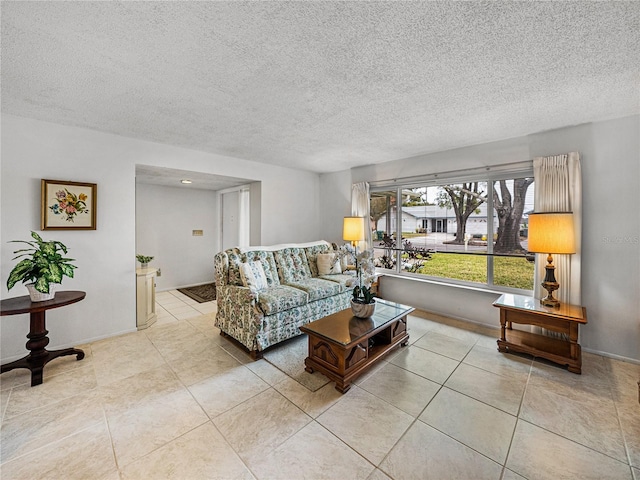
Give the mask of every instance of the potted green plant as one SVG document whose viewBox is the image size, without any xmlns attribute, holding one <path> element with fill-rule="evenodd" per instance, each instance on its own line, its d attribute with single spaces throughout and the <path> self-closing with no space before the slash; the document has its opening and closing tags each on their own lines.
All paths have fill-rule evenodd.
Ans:
<svg viewBox="0 0 640 480">
<path fill-rule="evenodd" d="M 9 291 L 18 282 L 25 284 L 30 294 L 32 301 L 42 301 L 51 299 L 55 296 L 54 286 L 62 282 L 63 276 L 73 278 L 76 266 L 68 263 L 75 260 L 63 257 L 61 253 L 67 254 L 67 247 L 59 241 L 44 241 L 37 233 L 32 231 L 31 236 L 36 241 L 12 241 L 8 243 L 26 243 L 30 248 L 19 249 L 13 252 L 16 256 L 12 260 L 24 257 L 13 269 L 10 273 L 6 284 Z"/>
<path fill-rule="evenodd" d="M 147 256 L 139 254 L 138 255 L 137 253 L 136 258 L 140 263 L 142 268 L 147 268 L 149 263 L 155 257 L 151 256 Z"/>
</svg>

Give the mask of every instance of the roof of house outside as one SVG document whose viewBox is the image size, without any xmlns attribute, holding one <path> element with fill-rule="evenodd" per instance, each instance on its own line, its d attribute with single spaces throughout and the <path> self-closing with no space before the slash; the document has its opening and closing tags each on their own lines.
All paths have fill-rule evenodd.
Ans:
<svg viewBox="0 0 640 480">
<path fill-rule="evenodd" d="M 455 214 L 453 209 L 448 209 L 442 208 L 436 205 L 428 205 L 424 206 L 420 206 L 402 207 L 402 212 L 415 217 L 418 219 L 423 218 L 455 218 Z M 487 208 L 486 204 L 482 204 L 478 209 L 478 213 L 474 212 L 471 214 L 469 218 L 487 218 Z"/>
</svg>

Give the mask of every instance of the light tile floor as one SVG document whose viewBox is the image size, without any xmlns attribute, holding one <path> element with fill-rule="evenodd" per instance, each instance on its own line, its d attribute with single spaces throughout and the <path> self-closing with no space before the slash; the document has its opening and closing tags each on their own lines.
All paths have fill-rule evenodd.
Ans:
<svg viewBox="0 0 640 480">
<path fill-rule="evenodd" d="M 44 384 L 30 388 L 28 370 L 15 370 L 1 375 L 0 477 L 4 479 L 368 479 L 640 479 L 640 407 L 636 393 L 640 366 L 584 353 L 583 375 L 574 375 L 561 368 L 523 356 L 498 353 L 495 342 L 498 331 L 419 312 L 409 317 L 410 345 L 395 352 L 341 396 L 330 384 L 312 393 L 263 360 L 255 362 L 219 334 L 213 323 L 216 302 L 200 304 L 175 291 L 157 293 L 158 322 L 149 329 L 80 346 L 87 355 L 81 363 L 67 356 L 47 365 Z"/>
</svg>

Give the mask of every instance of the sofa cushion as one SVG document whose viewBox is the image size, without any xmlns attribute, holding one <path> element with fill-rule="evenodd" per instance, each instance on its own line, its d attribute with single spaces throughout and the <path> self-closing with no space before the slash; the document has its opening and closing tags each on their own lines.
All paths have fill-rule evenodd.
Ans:
<svg viewBox="0 0 640 480">
<path fill-rule="evenodd" d="M 327 275 L 332 274 L 338 274 L 342 273 L 340 262 L 337 253 L 320 253 L 315 256 L 317 265 L 317 276 Z"/>
<path fill-rule="evenodd" d="M 269 315 L 306 304 L 308 302 L 309 296 L 305 291 L 284 285 L 278 285 L 266 289 L 259 292 L 257 301 L 260 309 L 264 314 Z"/>
<path fill-rule="evenodd" d="M 258 291 L 266 289 L 268 286 L 267 281 L 261 261 L 252 261 L 250 262 L 242 263 L 240 266 L 240 272 L 242 280 L 244 286 Z"/>
<path fill-rule="evenodd" d="M 317 278 L 321 279 L 339 283 L 345 288 L 342 289 L 348 289 L 352 288 L 356 285 L 357 281 L 355 275 L 351 275 L 343 273 L 344 274 L 335 274 L 323 275 Z"/>
<path fill-rule="evenodd" d="M 304 248 L 311 274 L 312 277 L 316 277 L 319 275 L 317 265 L 317 260 L 316 256 L 321 253 L 327 253 L 333 250 L 329 244 L 318 244 L 320 245 L 315 245 Z"/>
<path fill-rule="evenodd" d="M 290 284 L 311 277 L 311 274 L 306 255 L 303 248 L 286 248 L 274 252 L 274 256 L 278 271 L 279 279 L 281 284 Z"/>
<path fill-rule="evenodd" d="M 308 278 L 300 281 L 300 282 L 291 283 L 288 285 L 304 291 L 308 293 L 310 302 L 336 295 L 344 291 L 344 286 L 337 282 L 333 282 L 317 278 Z"/>
<path fill-rule="evenodd" d="M 253 251 L 249 251 L 244 254 L 246 261 L 257 261 L 261 262 L 263 267 L 268 286 L 276 286 L 280 284 L 273 252 L 265 250 L 257 250 Z"/>
</svg>

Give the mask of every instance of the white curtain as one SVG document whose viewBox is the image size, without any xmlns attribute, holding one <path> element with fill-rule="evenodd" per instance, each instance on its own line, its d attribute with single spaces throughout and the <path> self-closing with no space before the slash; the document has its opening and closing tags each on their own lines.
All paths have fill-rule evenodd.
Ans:
<svg viewBox="0 0 640 480">
<path fill-rule="evenodd" d="M 370 191 L 368 182 L 360 182 L 352 185 L 352 215 L 366 218 L 365 219 L 365 240 L 359 243 L 359 250 L 362 251 L 371 249 L 373 245 L 372 240 L 372 235 L 370 211 L 370 199 L 369 197 Z"/>
<path fill-rule="evenodd" d="M 250 192 L 249 188 L 242 188 L 239 192 L 239 214 L 238 218 L 239 240 L 239 246 L 245 247 L 250 245 Z"/>
<path fill-rule="evenodd" d="M 556 279 L 560 286 L 556 296 L 560 302 L 581 305 L 581 233 L 582 199 L 581 168 L 579 155 L 576 151 L 568 154 L 545 157 L 537 157 L 533 160 L 535 184 L 534 201 L 534 212 L 573 212 L 576 244 L 576 253 L 572 255 L 553 254 L 553 260 L 556 268 L 555 273 Z M 546 254 L 537 254 L 535 266 L 535 274 L 534 297 L 543 298 L 546 294 L 541 285 L 545 275 Z"/>
</svg>

